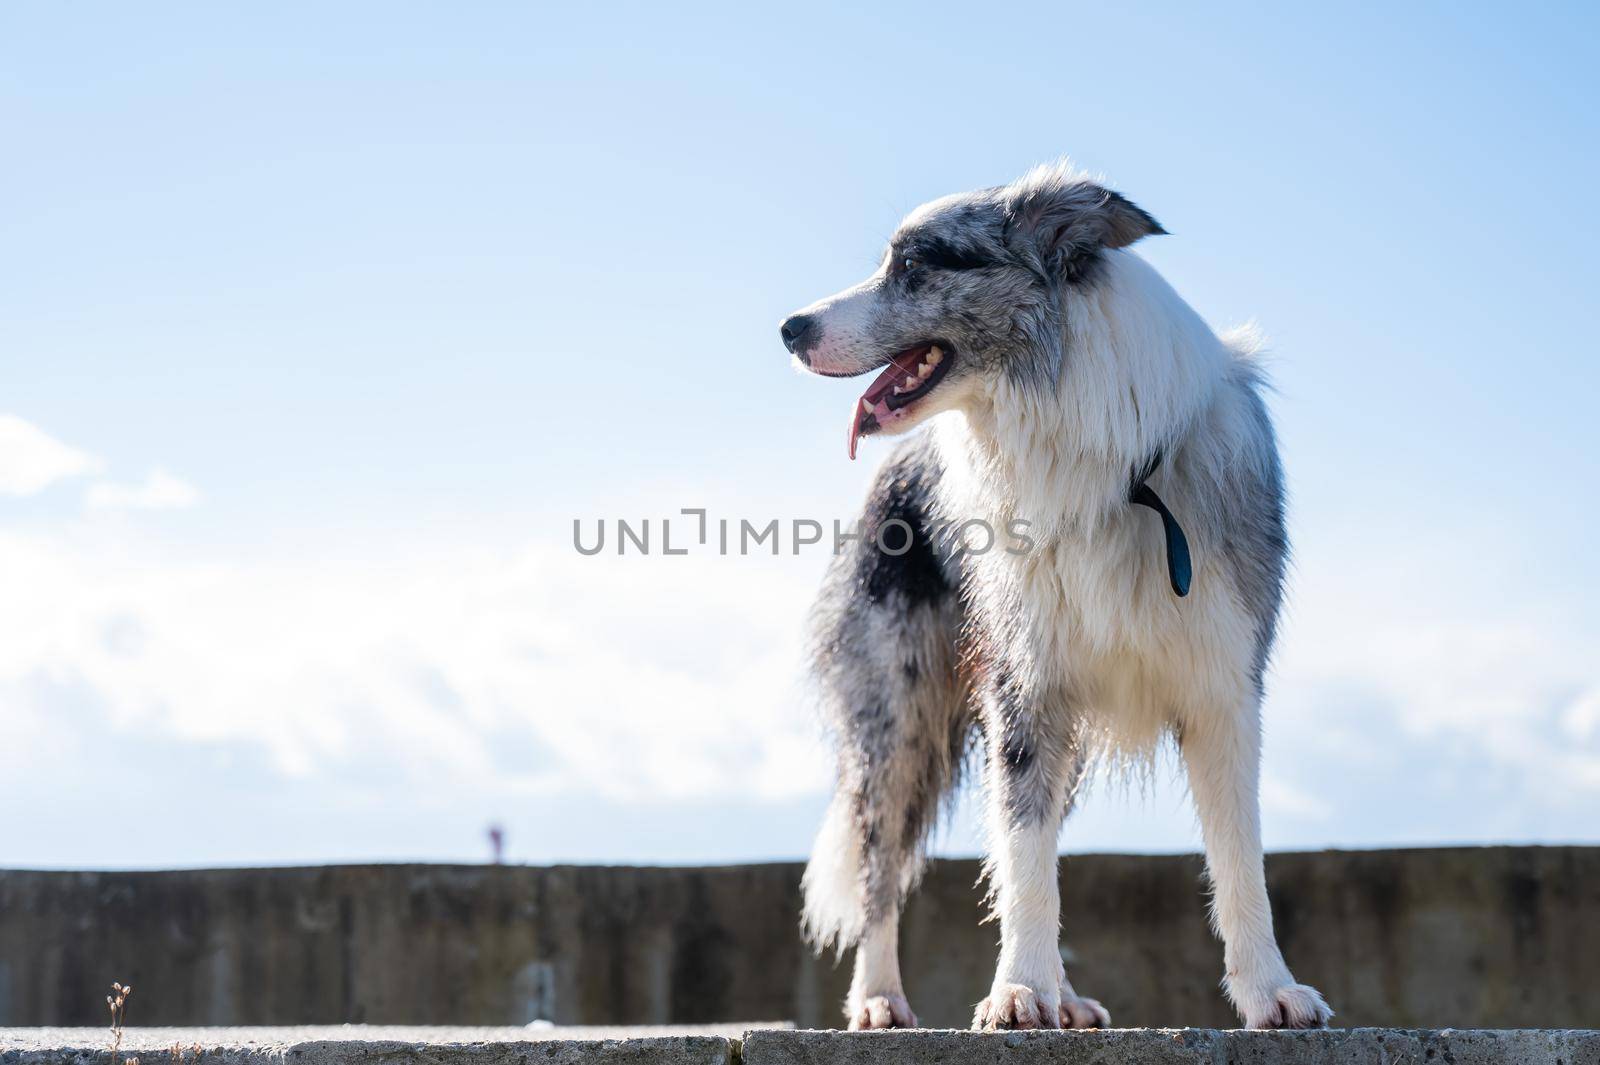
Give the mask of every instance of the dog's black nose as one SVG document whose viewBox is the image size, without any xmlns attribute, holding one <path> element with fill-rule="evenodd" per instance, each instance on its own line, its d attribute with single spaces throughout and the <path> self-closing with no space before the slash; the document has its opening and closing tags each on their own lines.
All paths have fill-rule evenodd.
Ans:
<svg viewBox="0 0 1600 1065">
<path fill-rule="evenodd" d="M 814 319 L 805 314 L 795 314 L 784 320 L 780 326 L 780 334 L 785 348 L 804 362 L 809 362 L 806 350 L 814 325 Z"/>
</svg>

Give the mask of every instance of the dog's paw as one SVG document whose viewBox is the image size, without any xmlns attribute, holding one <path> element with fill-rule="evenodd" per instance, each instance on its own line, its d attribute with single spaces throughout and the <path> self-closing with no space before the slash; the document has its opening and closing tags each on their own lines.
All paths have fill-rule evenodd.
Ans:
<svg viewBox="0 0 1600 1065">
<path fill-rule="evenodd" d="M 1243 1009 L 1245 1027 L 1253 1029 L 1302 1029 L 1325 1028 L 1334 1013 L 1316 989 L 1304 984 L 1288 984 L 1274 990 L 1258 1004 Z"/>
<path fill-rule="evenodd" d="M 847 1010 L 848 1028 L 852 1031 L 900 1028 L 915 1028 L 919 1024 L 903 994 L 891 993 L 866 997 L 858 1005 L 853 1005 Z"/>
<path fill-rule="evenodd" d="M 1060 1028 L 1065 1011 L 1054 994 L 1048 1000 L 1025 985 L 1000 983 L 993 987 L 988 997 L 977 1005 L 972 1026 L 974 1030 L 986 1031 L 1047 1028 Z"/>
<path fill-rule="evenodd" d="M 1063 992 L 1059 1010 L 1060 1027 L 1064 1029 L 1074 1029 L 1108 1028 L 1112 1025 L 1109 1013 L 1098 1000 Z"/>
</svg>

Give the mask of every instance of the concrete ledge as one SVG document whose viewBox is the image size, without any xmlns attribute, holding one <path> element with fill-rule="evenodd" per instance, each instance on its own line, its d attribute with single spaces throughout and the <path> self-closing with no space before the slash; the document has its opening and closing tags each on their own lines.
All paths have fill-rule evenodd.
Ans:
<svg viewBox="0 0 1600 1065">
<path fill-rule="evenodd" d="M 1413 1030 L 1365 1028 L 1303 1032 L 1271 1032 L 1204 1029 L 1130 1029 L 1103 1031 L 980 1033 L 947 1030 L 859 1033 L 819 1031 L 750 1031 L 742 1042 L 742 1065 L 1089 1065 L 1370 1065 L 1597 1065 L 1600 1061 L 1600 1032 L 1589 1030 Z"/>
<path fill-rule="evenodd" d="M 978 1033 L 950 1030 L 856 1033 L 770 1029 L 744 1030 L 744 1025 L 651 1028 L 482 1028 L 331 1026 L 295 1028 L 153 1028 L 125 1030 L 118 1065 L 229 1065 L 998 1065 L 1428 1065 L 1600 1065 L 1600 1030 L 1351 1029 L 1308 1032 L 1258 1032 L 1206 1029 L 1128 1029 L 1099 1032 Z M 106 1028 L 0 1029 L 0 1065 L 111 1065 L 110 1034 Z"/>
<path fill-rule="evenodd" d="M 632 1027 L 427 1027 L 342 1025 L 336 1026 L 229 1028 L 125 1028 L 117 1065 L 186 1065 L 523 1065 L 733 1065 L 738 1037 L 749 1025 Z M 0 1065 L 112 1065 L 111 1034 L 108 1028 L 0 1028 Z"/>
</svg>

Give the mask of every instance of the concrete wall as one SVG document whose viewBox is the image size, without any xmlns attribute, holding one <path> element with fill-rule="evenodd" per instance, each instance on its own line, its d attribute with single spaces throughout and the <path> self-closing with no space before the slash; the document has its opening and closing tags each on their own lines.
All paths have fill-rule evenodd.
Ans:
<svg viewBox="0 0 1600 1065">
<path fill-rule="evenodd" d="M 0 872 L 0 1025 L 91 1025 L 104 1023 L 104 994 L 112 979 L 134 984 L 130 1025 L 256 1025 L 313 1023 L 520 1024 L 539 1017 L 563 1023 L 647 1024 L 792 1018 L 804 1026 L 831 1026 L 848 982 L 848 965 L 811 958 L 797 938 L 798 864 L 713 868 L 377 866 L 139 873 Z M 1322 988 L 1345 1026 L 1600 1027 L 1600 848 L 1485 848 L 1277 854 L 1267 864 L 1282 944 L 1296 975 Z M 1077 987 L 1104 1000 L 1119 1025 L 1216 1026 L 1234 1023 L 1217 989 L 1222 953 L 1205 924 L 1198 858 L 1082 855 L 1064 861 L 1065 949 Z M 976 862 L 935 862 L 907 911 L 902 940 L 908 993 L 925 1024 L 964 1025 L 992 975 L 995 929 L 982 926 Z"/>
</svg>

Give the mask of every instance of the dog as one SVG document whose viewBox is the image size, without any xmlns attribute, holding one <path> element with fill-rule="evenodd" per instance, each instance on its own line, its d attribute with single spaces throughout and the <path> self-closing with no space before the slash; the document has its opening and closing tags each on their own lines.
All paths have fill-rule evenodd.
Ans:
<svg viewBox="0 0 1600 1065">
<path fill-rule="evenodd" d="M 1265 881 L 1259 823 L 1260 710 L 1287 559 L 1282 472 L 1254 333 L 1215 334 L 1130 244 L 1166 232 L 1147 211 L 1065 162 L 1036 168 L 1012 184 L 931 201 L 904 219 L 871 277 L 784 319 L 783 346 L 806 372 L 836 378 L 881 371 L 849 414 L 849 456 L 865 438 L 930 427 L 898 444 L 873 481 L 857 536 L 835 554 L 812 615 L 812 666 L 837 752 L 837 786 L 803 879 L 805 933 L 818 949 L 855 947 L 854 975 L 844 1011 L 851 1030 L 915 1026 L 898 965 L 897 918 L 922 869 L 927 838 L 975 745 L 984 769 L 990 903 L 1001 927 L 997 973 L 972 1022 L 976 1029 L 1109 1027 L 1109 1012 L 1070 984 L 1061 959 L 1057 837 L 1081 782 L 1098 767 L 1145 767 L 1166 737 L 1175 740 L 1203 830 L 1213 926 L 1225 944 L 1224 991 L 1247 1028 L 1324 1027 L 1333 1013 L 1315 988 L 1295 982 L 1276 942 Z M 1026 531 L 1027 548 L 983 549 L 977 529 Z"/>
</svg>

